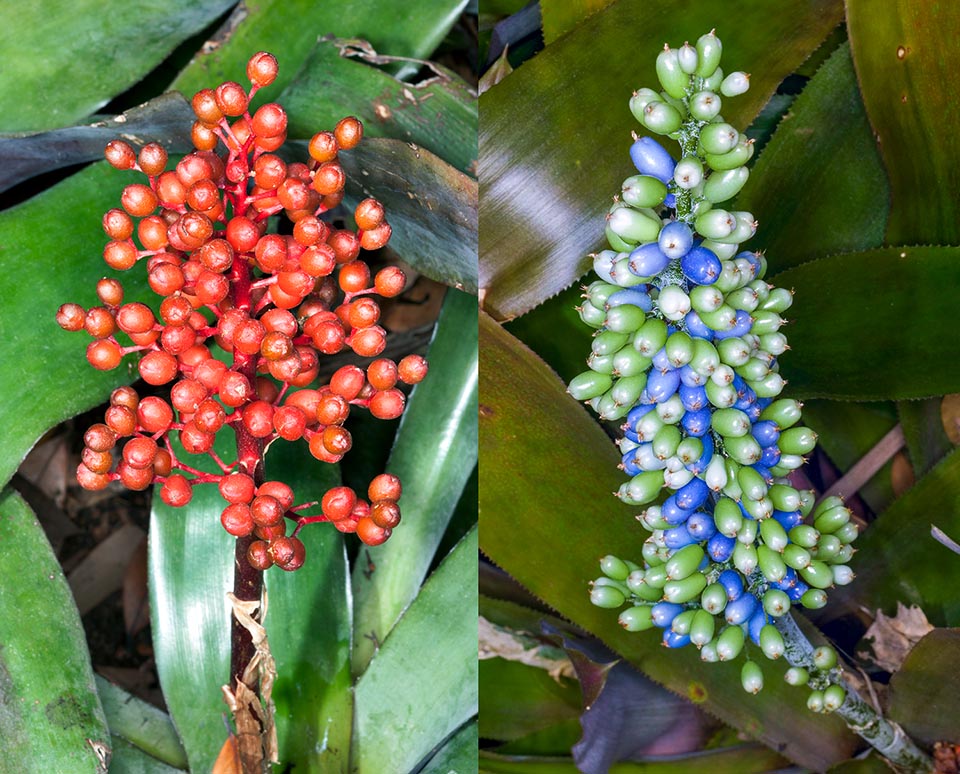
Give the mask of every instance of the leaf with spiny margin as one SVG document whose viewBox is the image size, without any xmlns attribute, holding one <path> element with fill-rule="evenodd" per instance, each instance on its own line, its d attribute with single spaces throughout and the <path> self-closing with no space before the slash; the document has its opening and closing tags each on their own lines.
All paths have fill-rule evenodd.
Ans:
<svg viewBox="0 0 960 774">
<path fill-rule="evenodd" d="M 96 752 L 95 745 L 109 758 L 111 742 L 104 714 L 96 689 L 84 632 L 73 597 L 60 566 L 34 513 L 16 492 L 8 488 L 0 494 L 0 614 L 0 736 L 3 740 L 4 761 L 25 774 L 69 771 L 76 774 L 105 774 L 106 770 Z"/>
<path fill-rule="evenodd" d="M 590 605 L 587 581 L 600 575 L 597 559 L 613 550 L 624 559 L 640 558 L 644 535 L 641 530 L 627 530 L 636 510 L 619 505 L 608 495 L 624 480 L 616 467 L 620 460 L 614 446 L 597 423 L 565 393 L 563 385 L 537 357 L 487 316 L 480 314 L 481 373 L 480 450 L 484 478 L 480 493 L 482 549 L 486 555 L 559 613 L 599 638 L 646 674 L 674 692 L 701 702 L 704 709 L 781 751 L 783 755 L 809 768 L 822 769 L 851 755 L 856 740 L 837 717 L 812 715 L 805 707 L 803 696 L 782 682 L 783 665 L 766 661 L 767 685 L 762 693 L 744 702 L 739 664 L 703 664 L 694 649 L 664 649 L 655 633 L 633 634 L 623 631 L 614 612 Z"/>
<path fill-rule="evenodd" d="M 813 77 L 791 107 L 752 168 L 749 181 L 730 209 L 751 211 L 761 224 L 746 248 L 765 252 L 771 274 L 823 255 L 878 247 L 883 243 L 889 200 L 888 184 L 858 92 L 849 46 L 843 43 Z"/>
<path fill-rule="evenodd" d="M 945 321 L 955 318 L 956 304 L 951 288 L 960 287 L 960 247 L 911 246 L 883 248 L 822 258 L 779 273 L 768 279 L 775 285 L 795 289 L 794 303 L 785 314 L 792 322 L 784 329 L 792 349 L 780 359 L 783 376 L 789 381 L 788 393 L 794 397 L 823 397 L 862 401 L 918 398 L 951 393 L 960 385 L 960 339 L 944 332 Z M 851 292 L 867 281 L 870 292 Z"/>
<path fill-rule="evenodd" d="M 99 109 L 162 63 L 181 42 L 203 29 L 233 4 L 233 0 L 168 0 L 162 3 L 132 3 L 121 0 L 74 0 L 68 5 L 50 0 L 37 2 L 0 4 L 0 44 L 6 88 L 0 91 L 0 132 L 34 131 L 68 126 Z"/>
<path fill-rule="evenodd" d="M 415 598 L 466 483 L 477 462 L 477 377 L 476 298 L 448 289 L 427 357 L 431 369 L 426 379 L 414 388 L 403 416 L 386 470 L 400 477 L 404 491 L 400 503 L 403 521 L 384 545 L 364 549 L 376 569 L 370 574 L 367 561 L 358 562 L 352 577 L 355 622 L 353 673 L 360 674 L 374 654 L 374 639 L 382 643 L 407 605 Z"/>
<path fill-rule="evenodd" d="M 57 307 L 66 302 L 78 303 L 87 308 L 100 304 L 96 294 L 96 279 L 106 276 L 120 279 L 125 287 L 125 300 L 150 302 L 157 297 L 148 289 L 143 269 L 117 273 L 103 264 L 102 247 L 108 241 L 102 230 L 102 213 L 118 205 L 122 189 L 139 176 L 115 170 L 103 161 L 84 170 L 18 206 L 0 213 L 0 271 L 4 276 L 25 278 L 7 285 L 0 309 L 0 331 L 6 367 L 0 370 L 0 422 L 3 452 L 0 456 L 0 484 L 6 483 L 39 437 L 56 424 L 104 401 L 115 387 L 138 379 L 134 355 L 113 371 L 96 371 L 84 357 L 90 338 L 85 332 L 66 332 L 56 324 Z"/>
<path fill-rule="evenodd" d="M 633 89 L 656 82 L 654 67 L 657 48 L 666 40 L 677 46 L 694 31 L 705 32 L 732 12 L 728 0 L 706 0 L 694 4 L 666 7 L 637 0 L 622 0 L 589 18 L 495 87 L 481 96 L 480 179 L 485 192 L 481 203 L 481 283 L 486 311 L 501 321 L 524 313 L 570 285 L 590 267 L 584 255 L 602 244 L 604 214 L 621 181 L 632 173 L 628 153 L 631 131 L 640 128 L 626 106 Z M 723 69 L 752 71 L 752 90 L 725 106 L 724 117 L 736 125 L 746 125 L 759 112 L 782 79 L 808 56 L 841 20 L 843 6 L 831 0 L 783 2 L 772 16 L 765 1 L 745 0 L 737 4 L 737 23 L 718 31 L 725 47 Z M 637 55 L 637 30 L 656 45 L 643 57 Z"/>
<path fill-rule="evenodd" d="M 595 13 L 602 12 L 614 0 L 557 0 L 541 0 L 540 5 L 544 41 L 546 45 L 550 45 L 567 33 L 573 30 L 582 22 Z"/>
</svg>

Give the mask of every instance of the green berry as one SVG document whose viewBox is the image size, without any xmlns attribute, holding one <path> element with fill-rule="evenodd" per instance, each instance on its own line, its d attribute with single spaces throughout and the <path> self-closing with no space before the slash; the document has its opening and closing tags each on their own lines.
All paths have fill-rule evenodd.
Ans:
<svg viewBox="0 0 960 774">
<path fill-rule="evenodd" d="M 718 116 L 722 105 L 722 101 L 718 95 L 710 91 L 699 91 L 692 96 L 689 101 L 689 111 L 691 116 L 699 121 L 704 121 L 709 122 Z"/>
<path fill-rule="evenodd" d="M 703 181 L 703 167 L 698 157 L 694 156 L 684 156 L 676 165 L 674 171 L 674 180 L 677 186 L 684 190 L 689 190 L 698 186 Z"/>
<path fill-rule="evenodd" d="M 743 648 L 745 635 L 742 626 L 726 626 L 716 640 L 717 654 L 720 661 L 729 661 L 734 659 L 739 655 Z"/>
<path fill-rule="evenodd" d="M 590 593 L 590 599 L 592 604 L 598 607 L 614 609 L 621 606 L 625 603 L 626 599 L 625 595 L 618 589 L 614 587 L 602 585 L 595 585 Z"/>
<path fill-rule="evenodd" d="M 656 59 L 656 70 L 659 81 L 668 95 L 676 99 L 681 99 L 686 96 L 686 90 L 689 85 L 690 76 L 681 69 L 678 52 L 665 46 Z"/>
<path fill-rule="evenodd" d="M 722 585 L 718 583 L 712 583 L 707 586 L 702 593 L 700 601 L 702 609 L 712 615 L 717 615 L 722 612 L 725 607 L 728 600 L 726 592 Z"/>
<path fill-rule="evenodd" d="M 779 582 L 786 576 L 787 570 L 787 566 L 780 554 L 765 545 L 761 545 L 756 548 L 758 566 L 767 580 L 771 582 Z"/>
<path fill-rule="evenodd" d="M 749 171 L 746 167 L 742 166 L 722 172 L 716 172 L 707 178 L 704 186 L 703 195 L 707 200 L 715 204 L 726 201 L 737 195 L 746 183 L 749 176 Z"/>
<path fill-rule="evenodd" d="M 766 624 L 760 629 L 759 640 L 759 644 L 762 651 L 768 659 L 775 660 L 782 656 L 785 650 L 785 643 L 783 637 L 774 625 L 770 624 Z"/>
<path fill-rule="evenodd" d="M 609 213 L 607 225 L 617 236 L 630 242 L 641 243 L 655 241 L 661 228 L 661 220 L 651 209 L 636 209 L 622 203 L 613 207 Z"/>
<path fill-rule="evenodd" d="M 840 708 L 844 702 L 846 697 L 846 690 L 840 685 L 836 684 L 832 684 L 823 691 L 823 712 L 833 712 Z"/>
<path fill-rule="evenodd" d="M 629 108 L 636 120 L 642 123 L 643 119 L 643 112 L 647 104 L 653 101 L 659 101 L 661 98 L 657 92 L 648 88 L 641 88 L 634 93 L 629 102 Z"/>
<path fill-rule="evenodd" d="M 700 136 L 700 143 L 706 153 L 718 155 L 728 153 L 736 147 L 740 138 L 739 132 L 730 124 L 722 122 L 709 124 L 702 129 Z"/>
<path fill-rule="evenodd" d="M 714 506 L 714 521 L 718 531 L 726 537 L 736 537 L 743 524 L 743 517 L 739 507 L 733 500 L 727 497 L 721 497 Z M 718 459 L 719 455 L 713 458 Z"/>
<path fill-rule="evenodd" d="M 765 612 L 772 617 L 778 617 L 783 615 L 790 610 L 791 604 L 789 597 L 784 591 L 777 589 L 770 589 L 764 594 L 762 602 Z"/>
<path fill-rule="evenodd" d="M 639 605 L 623 610 L 618 617 L 619 624 L 626 630 L 632 632 L 643 631 L 652 627 L 653 623 L 651 613 L 651 606 L 647 605 Z"/>
<path fill-rule="evenodd" d="M 750 661 L 746 661 L 741 670 L 741 680 L 742 686 L 746 692 L 753 694 L 759 693 L 763 687 L 763 674 L 761 668 L 756 662 Z"/>
<path fill-rule="evenodd" d="M 694 73 L 701 78 L 708 78 L 713 75 L 717 68 L 721 59 L 722 49 L 721 41 L 711 32 L 701 36 L 696 43 L 696 49 L 698 57 L 698 62 Z"/>
<path fill-rule="evenodd" d="M 712 640 L 715 632 L 716 619 L 713 614 L 702 608 L 695 611 L 689 632 L 691 642 L 697 647 L 702 647 Z"/>
<path fill-rule="evenodd" d="M 686 578 L 694 572 L 706 556 L 704 550 L 699 544 L 691 544 L 676 551 L 666 563 L 665 567 L 669 578 L 675 580 Z"/>
<path fill-rule="evenodd" d="M 778 444 L 783 454 L 803 455 L 812 452 L 816 444 L 817 438 L 817 434 L 809 428 L 801 426 L 796 426 L 783 431 L 780 436 Z"/>
<path fill-rule="evenodd" d="M 808 609 L 814 610 L 823 608 L 827 602 L 827 595 L 823 590 L 814 588 L 809 590 L 802 595 L 801 600 L 801 604 Z"/>
<path fill-rule="evenodd" d="M 622 187 L 622 200 L 629 205 L 636 208 L 653 208 L 662 204 L 667 194 L 667 187 L 662 181 L 654 177 L 646 175 L 635 175 L 624 180 Z"/>
<path fill-rule="evenodd" d="M 663 589 L 664 600 L 673 603 L 682 604 L 693 600 L 700 596 L 707 584 L 705 576 L 699 572 L 694 573 L 679 580 L 670 580 L 665 583 Z"/>
<path fill-rule="evenodd" d="M 818 669 L 826 671 L 834 668 L 837 664 L 838 659 L 836 650 L 828 645 L 823 645 L 815 649 L 813 655 L 813 660 Z"/>
<path fill-rule="evenodd" d="M 677 131 L 683 123 L 683 117 L 678 109 L 671 104 L 659 101 L 651 101 L 644 107 L 641 122 L 646 128 L 658 134 L 667 135 Z"/>
<path fill-rule="evenodd" d="M 819 690 L 814 690 L 809 695 L 806 703 L 807 707 L 810 711 L 819 713 L 823 711 L 824 707 L 823 692 Z"/>
<path fill-rule="evenodd" d="M 746 92 L 749 88 L 749 74 L 737 71 L 728 74 L 721 83 L 720 90 L 723 95 L 729 97 L 737 96 Z"/>
<path fill-rule="evenodd" d="M 741 134 L 736 146 L 724 153 L 706 153 L 705 158 L 706 164 L 715 171 L 724 171 L 743 166 L 752 158 L 754 151 L 754 141 Z"/>
<path fill-rule="evenodd" d="M 609 578 L 620 581 L 626 581 L 630 573 L 630 569 L 624 561 L 612 555 L 606 555 L 600 561 L 601 571 Z"/>
<path fill-rule="evenodd" d="M 587 400 L 601 395 L 612 387 L 613 382 L 610 376 L 590 370 L 582 373 L 575 377 L 568 386 L 568 391 L 575 399 L 580 401 Z"/>
</svg>

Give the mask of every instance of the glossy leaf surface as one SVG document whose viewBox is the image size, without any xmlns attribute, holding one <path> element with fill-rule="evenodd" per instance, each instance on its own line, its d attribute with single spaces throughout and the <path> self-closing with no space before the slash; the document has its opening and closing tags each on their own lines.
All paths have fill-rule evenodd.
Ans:
<svg viewBox="0 0 960 774">
<path fill-rule="evenodd" d="M 352 580 L 355 598 L 354 673 L 360 673 L 373 654 L 373 638 L 382 643 L 401 613 L 415 597 L 466 482 L 477 462 L 477 377 L 476 298 L 449 289 L 427 357 L 431 369 L 425 380 L 414 389 L 403 417 L 386 470 L 400 477 L 404 490 L 400 502 L 403 521 L 384 545 L 363 549 L 377 569 L 370 573 L 365 562 L 357 563 Z"/>
<path fill-rule="evenodd" d="M 899 671 L 891 678 L 890 705 L 890 717 L 901 724 L 912 737 L 922 744 L 931 746 L 938 741 L 951 741 L 956 739 L 957 719 L 960 715 L 960 674 L 955 667 L 960 656 L 960 629 L 935 629 L 926 635 L 910 652 Z"/>
<path fill-rule="evenodd" d="M 450 772 L 472 772 L 477 770 L 478 742 L 478 732 L 476 721 L 466 724 L 449 739 L 433 756 L 422 770 L 420 774 L 450 774 Z"/>
<path fill-rule="evenodd" d="M 745 702 L 737 664 L 702 664 L 693 649 L 666 650 L 657 637 L 623 632 L 613 611 L 597 609 L 588 602 L 587 582 L 600 574 L 596 558 L 612 551 L 625 558 L 638 558 L 645 533 L 637 527 L 630 529 L 634 509 L 618 506 L 610 495 L 624 479 L 616 470 L 619 455 L 600 427 L 565 393 L 562 385 L 543 363 L 485 315 L 481 315 L 481 455 L 484 461 L 481 501 L 482 548 L 489 557 L 564 616 L 594 634 L 657 682 L 702 704 L 703 708 L 775 747 L 790 759 L 812 768 L 823 768 L 848 756 L 855 742 L 838 718 L 812 715 L 803 705 L 803 697 L 780 681 L 781 664 L 764 663 L 768 685 L 762 693 Z"/>
<path fill-rule="evenodd" d="M 481 736 L 491 739 L 510 740 L 541 729 L 553 723 L 580 716 L 580 690 L 575 680 L 558 676 L 554 677 L 544 669 L 501 658 L 485 658 L 479 663 L 480 683 L 483 687 L 480 702 L 479 726 Z"/>
<path fill-rule="evenodd" d="M 5 3 L 0 7 L 0 49 L 3 53 L 5 87 L 0 94 L 0 131 L 33 131 L 69 125 L 89 115 L 134 84 L 163 61 L 180 42 L 207 26 L 232 5 L 234 0 L 175 0 L 159 4 L 128 3 L 121 0 L 74 0 L 68 8 L 52 0 L 27 4 Z"/>
<path fill-rule="evenodd" d="M 0 587 L 0 731 L 6 762 L 16 762 L 16 770 L 30 774 L 60 771 L 82 774 L 105 774 L 111 745 L 103 710 L 98 697 L 83 628 L 68 584 L 39 522 L 21 497 L 11 489 L 4 489 L 0 498 L 0 575 L 4 580 Z M 98 749 L 106 760 L 97 756 Z"/>
<path fill-rule="evenodd" d="M 133 180 L 131 174 L 115 171 L 104 162 L 92 166 L 17 207 L 0 213 L 0 270 L 8 277 L 20 276 L 29 266 L 29 281 L 17 282 L 7 288 L 0 310 L 0 338 L 3 342 L 5 362 L 17 365 L 0 369 L 0 417 L 4 453 L 0 458 L 0 483 L 6 483 L 33 444 L 50 427 L 105 400 L 113 388 L 137 378 L 133 358 L 114 371 L 98 372 L 87 361 L 84 354 L 91 337 L 82 332 L 72 333 L 61 330 L 55 320 L 57 309 L 64 302 L 76 302 L 87 308 L 97 305 L 96 280 L 104 275 L 122 279 L 128 300 L 146 300 L 149 295 L 143 271 L 120 273 L 107 269 L 100 254 L 107 241 L 101 226 L 102 213 L 117 205 L 123 187 Z"/>
<path fill-rule="evenodd" d="M 772 276 L 771 283 L 796 290 L 794 305 L 785 313 L 793 322 L 785 329 L 792 349 L 782 357 L 781 368 L 794 397 L 827 397 L 860 400 L 916 398 L 953 392 L 960 383 L 960 340 L 943 334 L 943 321 L 954 318 L 954 296 L 943 288 L 960 286 L 960 247 L 892 247 L 820 259 Z M 850 293 L 865 277 L 869 279 L 869 293 Z"/>
<path fill-rule="evenodd" d="M 411 770 L 430 753 L 439 740 L 443 740 L 477 712 L 477 642 L 475 605 L 477 582 L 477 532 L 475 528 L 463 539 L 425 583 L 415 601 L 409 607 L 355 686 L 354 743 L 353 763 L 360 774 Z"/>
<path fill-rule="evenodd" d="M 782 3 L 777 14 L 770 14 L 765 3 L 743 0 L 734 7 L 726 0 L 708 0 L 694 4 L 668 7 L 632 0 L 624 0 L 593 16 L 481 97 L 480 166 L 484 193 L 481 204 L 481 285 L 485 291 L 484 308 L 497 319 L 516 317 L 567 287 L 589 267 L 585 255 L 600 246 L 603 236 L 603 215 L 620 184 L 632 168 L 627 154 L 631 131 L 639 128 L 626 106 L 633 89 L 655 81 L 653 57 L 637 57 L 638 32 L 657 49 L 666 41 L 675 46 L 718 25 L 716 20 L 736 13 L 738 23 L 719 31 L 725 48 L 724 69 L 748 68 L 753 74 L 751 90 L 724 109 L 725 119 L 745 126 L 760 110 L 780 81 L 809 54 L 841 19 L 842 6 L 830 0 Z"/>
<path fill-rule="evenodd" d="M 572 2 L 568 0 L 543 0 L 540 4 L 544 41 L 548 46 L 573 29 L 592 14 L 599 12 L 611 4 L 612 0 L 576 0 Z"/>
</svg>

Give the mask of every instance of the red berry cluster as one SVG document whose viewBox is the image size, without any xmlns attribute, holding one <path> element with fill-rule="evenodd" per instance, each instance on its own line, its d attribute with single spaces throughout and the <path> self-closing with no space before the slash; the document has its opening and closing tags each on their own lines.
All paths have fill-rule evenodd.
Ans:
<svg viewBox="0 0 960 774">
<path fill-rule="evenodd" d="M 145 144 L 138 153 L 125 141 L 109 142 L 104 153 L 111 166 L 144 172 L 148 183 L 127 185 L 120 206 L 105 213 L 102 226 L 110 240 L 102 253 L 109 267 L 126 271 L 145 258 L 150 288 L 163 298 L 157 314 L 145 303 L 125 303 L 122 283 L 105 277 L 96 286 L 101 305 L 88 309 L 69 303 L 59 308 L 56 321 L 67 331 L 86 330 L 93 338 L 86 359 L 99 370 L 115 369 L 127 353 L 142 352 L 138 373 L 149 386 L 172 384 L 168 399 L 140 395 L 129 386 L 115 389 L 103 422 L 88 429 L 77 479 L 84 488 L 99 490 L 115 479 L 138 491 L 158 482 L 163 501 L 178 508 L 190 502 L 194 484 L 215 482 L 227 504 L 220 521 L 236 537 L 255 536 L 247 556 L 254 568 L 298 569 L 304 562 L 304 547 L 295 534 L 304 524 L 326 520 L 373 546 L 386 540 L 399 522 L 400 480 L 387 473 L 374 478 L 365 501 L 348 487 L 334 487 L 320 501 L 298 505 L 288 485 L 263 479 L 263 451 L 274 439 L 305 440 L 314 458 L 335 464 L 354 444 L 344 423 L 355 405 L 380 419 L 394 419 L 403 412 L 405 397 L 397 383 L 416 384 L 426 376 L 427 362 L 417 354 L 395 361 L 381 357 L 387 332 L 378 324 L 381 309 L 372 296 L 394 297 L 407 282 L 398 267 L 387 267 L 373 275 L 359 251 L 382 248 L 392 234 L 381 203 L 369 197 L 353 213 L 356 230 L 335 227 L 319 217 L 342 203 L 346 177 L 337 155 L 358 145 L 364 128 L 355 117 L 342 118 L 333 132 L 320 132 L 309 141 L 309 163 L 287 163 L 274 153 L 286 139 L 287 116 L 280 104 L 267 103 L 249 115 L 250 98 L 277 77 L 277 59 L 262 51 L 248 61 L 249 91 L 233 81 L 197 93 L 191 101 L 197 118 L 191 133 L 196 149 L 167 171 L 168 154 L 158 143 Z M 337 369 L 327 384 L 317 385 L 321 357 L 349 350 L 372 361 L 365 369 L 349 364 Z M 208 474 L 178 460 L 168 437 L 175 430 L 186 453 L 211 455 L 223 474 Z M 213 450 L 216 433 L 230 426 L 237 439 L 238 461 L 226 465 Z M 291 235 L 267 232 L 270 217 L 283 212 Z M 212 344 L 233 355 L 230 366 L 210 353 Z M 113 450 L 123 442 L 116 468 Z M 288 520 L 296 523 L 292 536 L 286 534 Z M 320 504 L 318 516 L 302 513 Z"/>
</svg>

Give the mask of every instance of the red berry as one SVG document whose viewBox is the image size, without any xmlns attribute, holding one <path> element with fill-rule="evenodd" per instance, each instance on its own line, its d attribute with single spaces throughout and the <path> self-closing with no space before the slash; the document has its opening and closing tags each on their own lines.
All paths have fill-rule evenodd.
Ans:
<svg viewBox="0 0 960 774">
<path fill-rule="evenodd" d="M 234 82 L 225 82 L 216 88 L 214 94 L 217 105 L 224 115 L 229 116 L 240 116 L 247 110 L 248 104 L 248 100 L 246 90 L 241 86 Z"/>
<path fill-rule="evenodd" d="M 390 266 L 380 270 L 376 275 L 374 281 L 374 286 L 378 294 L 385 298 L 390 298 L 399 295 L 404 289 L 406 282 L 406 278 L 402 270 L 394 266 Z"/>
<path fill-rule="evenodd" d="M 391 530 L 399 524 L 401 519 L 401 515 L 399 507 L 393 500 L 380 500 L 372 503 L 370 516 L 376 525 L 382 528 Z"/>
<path fill-rule="evenodd" d="M 254 497 L 256 488 L 252 477 L 246 474 L 238 472 L 223 476 L 217 486 L 222 497 L 230 503 L 250 503 Z"/>
<path fill-rule="evenodd" d="M 251 83 L 259 87 L 266 87 L 273 83 L 278 74 L 278 63 L 276 58 L 271 54 L 267 52 L 258 52 L 251 57 L 247 64 L 246 71 L 247 77 Z"/>
<path fill-rule="evenodd" d="M 83 307 L 77 304 L 71 303 L 65 303 L 59 308 L 56 316 L 56 320 L 59 326 L 65 330 L 72 331 L 78 331 L 83 329 L 86 315 Z"/>
<path fill-rule="evenodd" d="M 242 409 L 242 420 L 244 426 L 250 434 L 257 438 L 265 438 L 273 433 L 273 420 L 274 408 L 272 404 L 261 399 L 250 403 Z"/>
<path fill-rule="evenodd" d="M 362 139 L 363 131 L 363 125 L 356 117 L 351 116 L 343 118 L 339 121 L 335 128 L 334 133 L 337 142 L 342 149 L 347 150 L 354 148 Z"/>
<path fill-rule="evenodd" d="M 394 419 L 398 417 L 402 414 L 405 403 L 405 397 L 403 393 L 396 389 L 389 389 L 391 390 L 378 391 L 371 397 L 369 405 L 370 413 L 377 418 L 387 420 Z"/>
<path fill-rule="evenodd" d="M 247 555 L 248 562 L 256 569 L 261 570 L 267 570 L 273 564 L 273 560 L 270 554 L 268 544 L 260 539 L 252 542 L 248 548 Z"/>
<path fill-rule="evenodd" d="M 221 514 L 221 523 L 223 527 L 228 533 L 237 537 L 243 537 L 252 533 L 255 525 L 253 519 L 252 514 L 248 505 L 240 503 L 234 503 L 226 507 Z"/>
<path fill-rule="evenodd" d="M 250 504 L 251 513 L 254 521 L 258 526 L 273 527 L 283 522 L 284 510 L 280 502 L 275 498 L 269 495 L 260 494 L 256 496 Z"/>
<path fill-rule="evenodd" d="M 322 510 L 325 516 L 332 521 L 348 518 L 357 502 L 356 494 L 351 488 L 344 486 L 338 486 L 327 491 L 323 496 L 321 503 Z"/>
<path fill-rule="evenodd" d="M 377 476 L 370 483 L 368 489 L 368 495 L 372 503 L 383 500 L 389 500 L 396 501 L 400 499 L 402 488 L 400 480 L 398 477 L 392 474 L 385 473 Z"/>
<path fill-rule="evenodd" d="M 410 385 L 416 384 L 423 380 L 428 371 L 428 361 L 420 355 L 412 354 L 403 358 L 398 365 L 398 375 L 401 381 Z"/>
<path fill-rule="evenodd" d="M 140 401 L 137 410 L 138 421 L 144 432 L 154 434 L 165 432 L 173 422 L 173 411 L 169 404 L 159 397 L 153 396 L 147 396 Z"/>
<path fill-rule="evenodd" d="M 366 380 L 363 370 L 356 366 L 348 365 L 338 369 L 331 377 L 329 386 L 333 393 L 341 396 L 348 401 L 355 399 L 360 392 Z"/>
<path fill-rule="evenodd" d="M 380 545 L 390 537 L 391 533 L 391 529 L 379 526 L 369 515 L 358 520 L 356 528 L 356 535 L 366 544 L 372 546 Z"/>
<path fill-rule="evenodd" d="M 100 339 L 89 344 L 87 348 L 86 356 L 91 365 L 98 370 L 111 370 L 119 366 L 122 360 L 122 352 L 120 346 L 114 341 L 107 339 Z"/>
<path fill-rule="evenodd" d="M 191 501 L 193 491 L 188 479 L 179 474 L 169 475 L 160 490 L 160 495 L 164 502 L 172 507 L 182 507 L 186 505 Z"/>
<path fill-rule="evenodd" d="M 96 491 L 104 489 L 110 482 L 109 477 L 104 473 L 96 473 L 87 468 L 82 462 L 77 469 L 76 477 L 78 482 L 82 488 L 92 491 Z"/>
</svg>

